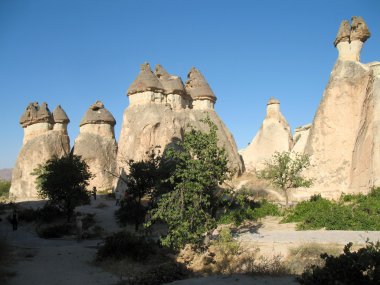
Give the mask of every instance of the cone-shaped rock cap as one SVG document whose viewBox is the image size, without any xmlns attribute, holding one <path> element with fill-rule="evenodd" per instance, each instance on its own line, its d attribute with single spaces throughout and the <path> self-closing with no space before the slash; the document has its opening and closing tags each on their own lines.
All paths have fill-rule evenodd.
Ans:
<svg viewBox="0 0 380 285">
<path fill-rule="evenodd" d="M 351 27 L 348 20 L 343 20 L 339 28 L 336 38 L 334 42 L 334 46 L 336 47 L 338 43 L 343 42 L 348 42 L 350 41 Z"/>
<path fill-rule="evenodd" d="M 136 79 L 133 81 L 128 90 L 127 94 L 128 96 L 137 93 L 148 91 L 152 91 L 163 92 L 164 89 L 162 85 L 158 79 L 152 72 L 149 63 L 145 63 L 140 66 L 140 72 Z"/>
<path fill-rule="evenodd" d="M 161 65 L 157 64 L 155 67 L 155 76 L 158 78 L 162 85 L 164 89 L 164 93 L 167 94 L 177 94 L 182 95 L 186 94 L 185 88 L 182 81 L 180 77 L 172 75 L 169 74 Z"/>
<path fill-rule="evenodd" d="M 47 103 L 43 102 L 40 107 L 37 101 L 29 104 L 20 119 L 20 123 L 24 128 L 30 125 L 37 123 L 45 122 L 49 123 L 53 123 L 53 120 L 52 115 L 48 107 Z"/>
<path fill-rule="evenodd" d="M 92 104 L 85 114 L 80 123 L 80 127 L 86 124 L 99 124 L 103 123 L 112 125 L 113 127 L 116 123 L 116 122 L 113 116 L 108 110 L 104 108 L 104 104 L 100 101 L 97 101 L 93 104 Z"/>
<path fill-rule="evenodd" d="M 350 41 L 359 40 L 363 42 L 364 43 L 370 36 L 371 35 L 367 26 L 362 17 L 358 16 L 353 16 L 351 19 L 352 23 L 351 26 L 351 30 Z"/>
<path fill-rule="evenodd" d="M 271 97 L 268 102 L 267 105 L 278 104 L 280 104 L 280 101 L 272 97 Z"/>
<path fill-rule="evenodd" d="M 214 102 L 217 100 L 215 99 L 217 99 L 209 85 L 199 70 L 194 67 L 193 67 L 188 74 L 187 79 L 186 85 L 185 86 L 187 93 L 191 96 L 193 100 L 201 99 L 205 99 L 206 98 Z"/>
<path fill-rule="evenodd" d="M 66 113 L 62 108 L 60 105 L 58 105 L 53 112 L 53 118 L 55 123 L 57 123 L 68 124 L 70 121 Z"/>
</svg>

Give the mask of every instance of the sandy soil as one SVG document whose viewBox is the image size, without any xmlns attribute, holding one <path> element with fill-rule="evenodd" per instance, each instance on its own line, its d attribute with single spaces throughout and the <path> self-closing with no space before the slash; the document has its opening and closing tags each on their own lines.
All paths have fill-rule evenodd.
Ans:
<svg viewBox="0 0 380 285">
<path fill-rule="evenodd" d="M 3 219 L 0 223 L 0 236 L 6 238 L 10 244 L 15 247 L 15 261 L 11 266 L 10 270 L 15 272 L 15 276 L 9 281 L 8 285 L 56 285 L 97 284 L 107 285 L 115 284 L 119 281 L 119 277 L 92 265 L 100 239 L 78 242 L 74 239 L 60 239 L 48 240 L 37 237 L 32 226 L 28 224 L 21 224 L 18 231 L 13 232 L 10 225 L 3 214 Z M 278 224 L 278 218 L 269 218 L 261 221 L 261 225 L 240 229 L 238 233 L 238 240 L 245 246 L 259 248 L 261 253 L 268 255 L 273 255 L 280 253 L 285 257 L 289 248 L 309 243 L 334 244 L 343 245 L 350 241 L 358 245 L 365 244 L 366 238 L 375 241 L 380 239 L 380 232 L 326 231 L 294 231 L 294 224 Z M 276 278 L 241 276 L 218 276 L 177 281 L 170 284 L 209 284 L 213 285 L 232 284 L 282 284 L 286 285 L 297 284 L 292 277 Z M 80 207 L 78 211 L 96 214 L 95 218 L 100 225 L 109 233 L 120 230 L 115 221 L 114 214 L 116 207 L 113 200 L 109 200 L 99 197 L 92 205 Z M 35 207 L 41 206 L 41 202 L 30 202 L 26 205 Z M 105 207 L 98 207 L 101 203 Z"/>
</svg>

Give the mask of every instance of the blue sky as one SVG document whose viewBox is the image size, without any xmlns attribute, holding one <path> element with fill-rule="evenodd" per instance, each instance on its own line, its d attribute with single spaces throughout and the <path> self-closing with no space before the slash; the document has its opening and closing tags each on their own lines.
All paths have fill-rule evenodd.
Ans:
<svg viewBox="0 0 380 285">
<path fill-rule="evenodd" d="M 98 0 L 0 0 L 0 97 L 2 105 L 1 111 L 0 168 L 13 167 L 22 144 L 23 130 L 17 121 L 30 101 L 47 102 L 52 111 L 58 103 L 62 105 L 70 119 L 69 133 L 72 144 L 78 134 L 80 120 L 89 106 L 97 100 L 101 100 L 112 113 L 117 121 L 115 132 L 118 139 L 122 122 L 122 113 L 128 105 L 126 90 L 138 73 L 140 64 L 147 61 L 153 66 L 160 62 L 170 73 L 180 75 L 185 82 L 187 73 L 192 66 L 199 68 L 205 76 L 218 98 L 216 110 L 234 136 L 239 148 L 245 147 L 258 130 L 265 115 L 266 102 L 272 96 L 281 100 L 281 109 L 292 128 L 311 122 L 321 98 L 337 56 L 333 43 L 341 21 L 355 15 L 363 16 L 372 34 L 362 50 L 362 62 L 380 61 L 380 0 L 318 0 L 217 1 L 194 0 L 190 1 L 170 0 L 155 1 Z"/>
</svg>

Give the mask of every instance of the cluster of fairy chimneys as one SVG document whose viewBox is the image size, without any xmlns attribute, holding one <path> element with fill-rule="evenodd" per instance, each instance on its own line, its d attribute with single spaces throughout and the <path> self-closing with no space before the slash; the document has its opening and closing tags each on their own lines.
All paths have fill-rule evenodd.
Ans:
<svg viewBox="0 0 380 285">
<path fill-rule="evenodd" d="M 335 47 L 338 49 L 339 55 L 339 60 L 345 60 L 360 61 L 360 52 L 364 42 L 370 37 L 370 33 L 367 26 L 362 17 L 353 16 L 351 19 L 351 26 L 348 20 L 344 20 L 342 21 L 336 38 L 334 42 Z"/>
<path fill-rule="evenodd" d="M 128 94 L 131 106 L 149 104 L 149 103 L 164 104 L 175 110 L 188 108 L 195 109 L 213 109 L 216 101 L 216 97 L 204 77 L 199 70 L 193 67 L 188 74 L 186 84 L 184 85 L 180 77 L 171 75 L 160 65 L 156 65 L 153 73 L 148 63 L 143 63 L 140 68 L 140 73 L 130 86 L 127 93 Z"/>
<path fill-rule="evenodd" d="M 20 119 L 20 123 L 24 129 L 24 144 L 32 138 L 50 131 L 59 131 L 63 134 L 67 134 L 67 126 L 70 121 L 66 113 L 59 104 L 52 113 L 49 109 L 48 106 L 45 102 L 40 105 L 36 102 L 34 102 L 29 104 Z M 116 122 L 113 116 L 104 106 L 102 102 L 98 101 L 92 104 L 85 114 L 80 123 L 80 127 L 83 128 L 89 124 L 107 124 L 113 127 L 116 123 Z"/>
</svg>

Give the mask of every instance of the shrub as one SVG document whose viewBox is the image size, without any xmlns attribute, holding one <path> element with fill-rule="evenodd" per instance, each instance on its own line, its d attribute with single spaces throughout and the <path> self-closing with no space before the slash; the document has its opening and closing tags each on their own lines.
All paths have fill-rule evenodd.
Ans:
<svg viewBox="0 0 380 285">
<path fill-rule="evenodd" d="M 145 260 L 149 255 L 154 253 L 154 249 L 152 244 L 146 241 L 143 237 L 137 236 L 131 233 L 127 232 L 121 231 L 105 238 L 104 245 L 99 248 L 97 254 L 97 260 L 103 260 L 108 258 L 121 259 L 127 257 L 129 257 L 137 261 Z"/>
<path fill-rule="evenodd" d="M 47 203 L 41 208 L 34 209 L 32 208 L 25 208 L 20 210 L 19 213 L 19 219 L 28 222 L 38 221 L 39 222 L 51 222 L 58 218 L 63 216 L 64 214 L 61 210 L 56 207 L 52 205 Z"/>
<path fill-rule="evenodd" d="M 122 201 L 120 208 L 115 211 L 115 216 L 117 221 L 120 226 L 125 226 L 128 224 L 134 224 L 137 220 L 139 224 L 144 221 L 142 220 L 145 216 L 148 209 L 141 204 L 139 206 L 134 202 L 133 202 L 129 199 Z M 138 211 L 134 208 L 139 207 L 140 207 L 139 211 Z M 138 216 L 135 215 L 139 212 Z"/>
<path fill-rule="evenodd" d="M 0 197 L 5 197 L 7 198 L 9 194 L 9 190 L 11 186 L 11 182 L 9 181 L 4 180 L 0 179 Z"/>
<path fill-rule="evenodd" d="M 58 225 L 54 225 L 38 229 L 37 232 L 39 237 L 47 239 L 52 238 L 58 238 L 63 237 L 63 236 L 72 234 L 74 230 L 74 227 L 70 224 L 56 224 Z"/>
<path fill-rule="evenodd" d="M 298 280 L 302 284 L 312 285 L 327 284 L 337 284 L 354 285 L 358 284 L 365 285 L 372 285 L 379 284 L 380 276 L 380 242 L 375 243 L 367 241 L 366 246 L 355 252 L 351 252 L 352 243 L 347 244 L 344 248 L 344 253 L 336 257 L 328 254 L 322 254 L 321 257 L 325 260 L 325 264 L 323 267 L 319 266 L 312 266 L 304 272 Z"/>
<path fill-rule="evenodd" d="M 232 223 L 238 226 L 245 220 L 256 220 L 263 217 L 268 216 L 277 216 L 281 215 L 279 208 L 276 204 L 269 202 L 265 200 L 258 202 L 249 201 L 246 197 L 242 195 L 238 195 L 231 203 L 227 208 L 226 212 L 218 219 L 218 224 L 228 224 Z"/>
<path fill-rule="evenodd" d="M 288 211 L 285 218 L 284 217 L 283 222 L 298 222 L 297 228 L 303 230 L 325 228 L 329 230 L 380 230 L 380 188 L 373 189 L 368 195 L 359 194 L 357 195 L 342 195 L 338 202 L 326 200 L 319 195 L 311 197 L 309 201 L 304 201 L 299 203 L 293 208 Z"/>
</svg>

